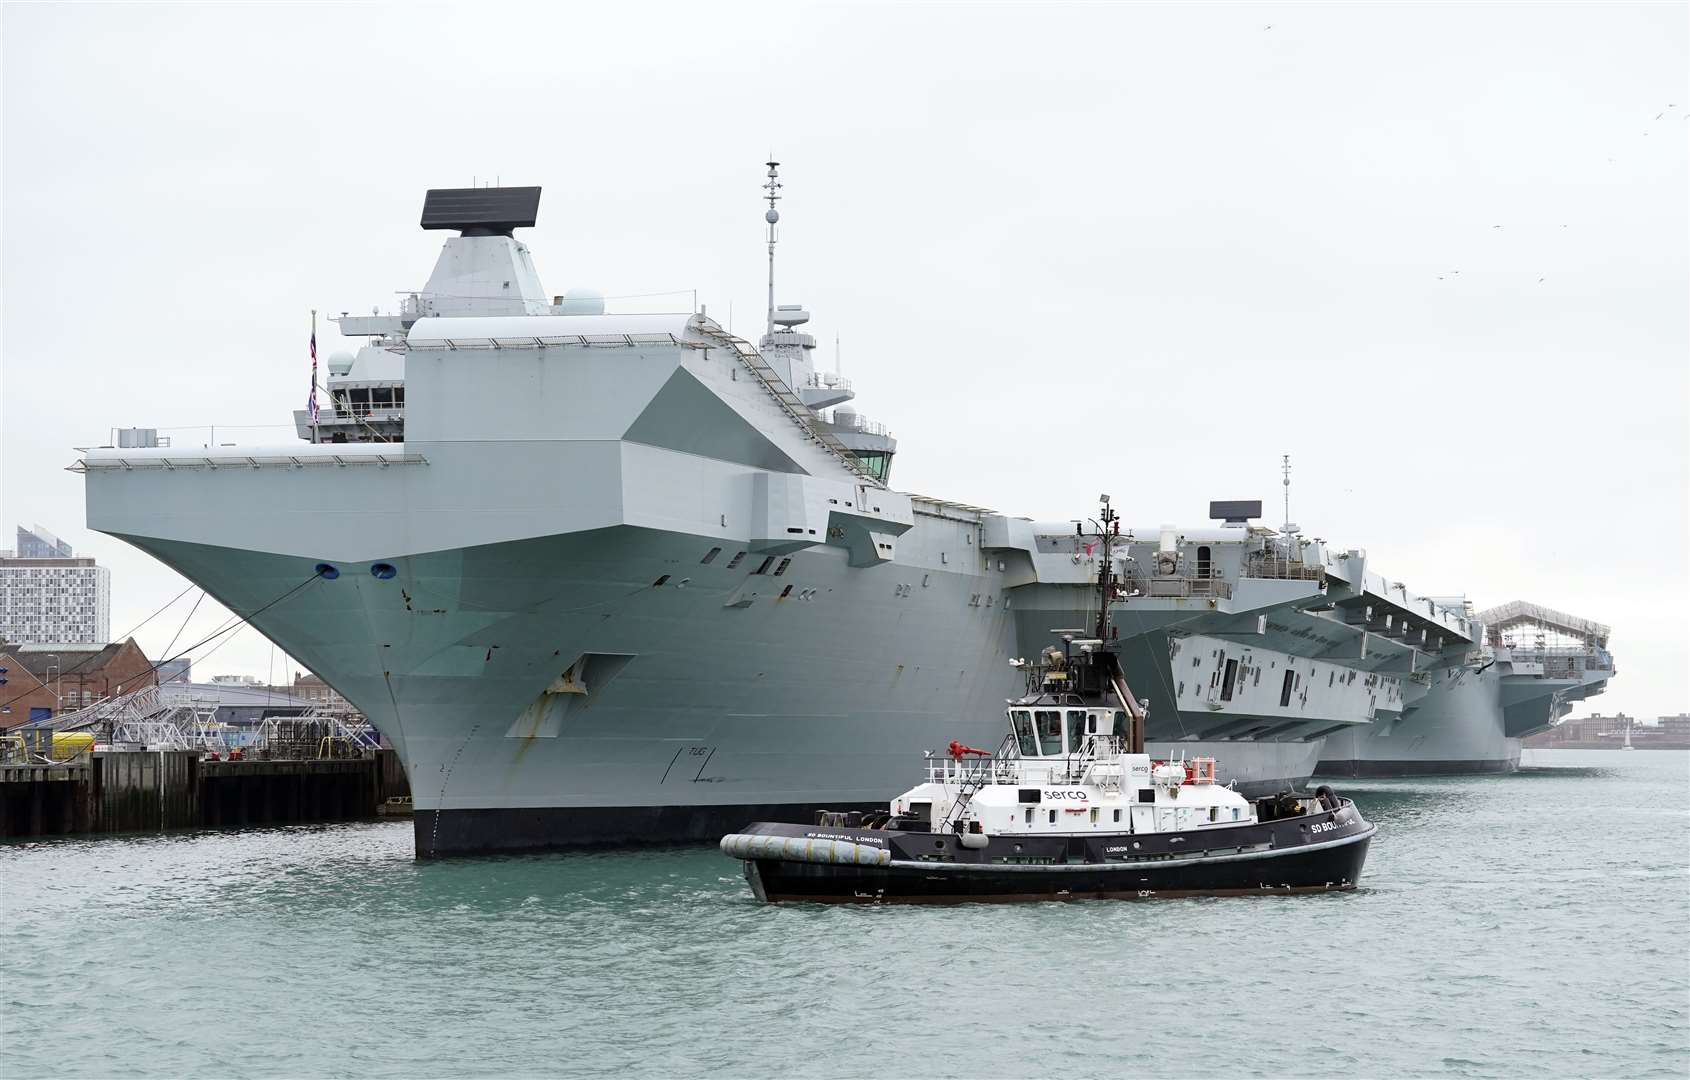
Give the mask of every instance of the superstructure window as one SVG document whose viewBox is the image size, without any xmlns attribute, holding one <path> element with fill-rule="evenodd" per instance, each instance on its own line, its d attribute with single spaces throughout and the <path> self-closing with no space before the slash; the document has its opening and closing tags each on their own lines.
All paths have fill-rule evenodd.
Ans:
<svg viewBox="0 0 1690 1080">
<path fill-rule="evenodd" d="M 853 454 L 857 459 L 877 481 L 885 482 L 888 476 L 891 462 L 891 455 L 882 452 L 866 451 L 860 451 Z"/>
<path fill-rule="evenodd" d="M 1054 711 L 1037 711 L 1034 715 L 1040 747 L 1040 754 L 1044 756 L 1060 756 L 1063 752 L 1063 739 L 1061 713 Z"/>
<path fill-rule="evenodd" d="M 1012 726 L 1016 736 L 1020 753 L 1024 756 L 1036 756 L 1038 752 L 1032 721 L 1029 713 L 1023 709 L 1012 712 Z"/>
<path fill-rule="evenodd" d="M 1071 710 L 1067 713 L 1068 741 L 1068 753 L 1078 753 L 1083 747 L 1086 736 L 1086 730 L 1087 712 L 1078 710 Z"/>
</svg>

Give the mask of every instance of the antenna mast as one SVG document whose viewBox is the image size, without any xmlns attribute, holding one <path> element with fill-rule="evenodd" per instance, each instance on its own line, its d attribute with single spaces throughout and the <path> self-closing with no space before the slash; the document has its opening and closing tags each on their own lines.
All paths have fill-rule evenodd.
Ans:
<svg viewBox="0 0 1690 1080">
<path fill-rule="evenodd" d="M 1284 490 L 1284 529 L 1288 533 L 1293 529 L 1289 512 L 1289 492 L 1291 468 L 1288 454 L 1283 454 L 1282 459 L 1282 483 Z"/>
<path fill-rule="evenodd" d="M 768 258 L 769 262 L 768 279 L 767 334 L 771 336 L 774 332 L 773 314 L 775 309 L 774 276 L 775 250 L 777 239 L 777 226 L 780 216 L 775 204 L 781 198 L 779 192 L 783 185 L 778 181 L 778 162 L 772 160 L 766 163 L 768 171 L 764 186 L 769 207 L 764 217 L 768 226 Z"/>
<path fill-rule="evenodd" d="M 1110 604 L 1114 594 L 1114 583 L 1112 551 L 1119 533 L 1118 514 L 1111 508 L 1109 495 L 1101 495 L 1099 542 L 1101 557 L 1098 574 L 1099 608 L 1096 635 L 1100 640 L 1107 642 L 1112 638 L 1110 614 Z"/>
</svg>

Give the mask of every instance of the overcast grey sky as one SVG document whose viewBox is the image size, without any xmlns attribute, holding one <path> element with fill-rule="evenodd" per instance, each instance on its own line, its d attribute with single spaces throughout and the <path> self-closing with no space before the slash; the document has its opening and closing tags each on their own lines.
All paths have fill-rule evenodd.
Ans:
<svg viewBox="0 0 1690 1080">
<path fill-rule="evenodd" d="M 1130 523 L 1201 524 L 1210 498 L 1279 498 L 1279 454 L 1293 455 L 1292 516 L 1313 534 L 1370 551 L 1370 566 L 1424 594 L 1465 593 L 1482 606 L 1524 598 L 1611 623 L 1620 676 L 1587 710 L 1654 715 L 1688 707 L 1687 336 L 1687 18 L 1684 4 L 1333 5 L 692 5 L 7 5 L 3 11 L 3 380 L 0 384 L 0 529 L 38 521 L 113 567 L 113 633 L 137 623 L 187 584 L 120 542 L 87 531 L 73 446 L 105 443 L 111 426 L 158 426 L 186 442 L 275 438 L 306 397 L 308 312 L 370 309 L 425 281 L 442 238 L 416 228 L 424 189 L 486 178 L 545 187 L 538 227 L 526 233 L 549 291 L 585 284 L 615 295 L 686 289 L 749 336 L 763 305 L 762 163 L 771 149 L 785 164 L 780 300 L 810 306 L 819 338 L 839 336 L 861 409 L 900 438 L 896 486 L 1036 517 L 1075 517 L 1108 490 Z M 195 669 L 266 675 L 272 648 L 249 629 Z M 157 656 L 180 625 L 192 595 L 137 636 Z M 221 622 L 208 601 L 183 640 Z M 325 323 L 323 352 L 344 346 Z"/>
</svg>

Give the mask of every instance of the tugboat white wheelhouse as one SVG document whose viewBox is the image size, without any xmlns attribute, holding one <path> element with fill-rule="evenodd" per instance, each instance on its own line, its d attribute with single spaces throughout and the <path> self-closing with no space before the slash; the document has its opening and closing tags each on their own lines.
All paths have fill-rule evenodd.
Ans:
<svg viewBox="0 0 1690 1080">
<path fill-rule="evenodd" d="M 1330 737 L 1384 723 L 1428 756 L 1438 740 L 1413 733 L 1416 703 L 1442 700 L 1431 664 L 1479 667 L 1483 641 L 1467 616 L 1386 585 L 1361 555 L 1242 525 L 1215 530 L 1140 529 L 1103 553 L 1075 522 L 1038 522 L 889 487 L 898 442 L 854 409 L 850 382 L 817 366 L 805 308 L 773 302 L 758 346 L 733 336 L 704 313 L 613 315 L 590 289 L 548 296 L 517 229 L 535 224 L 540 188 L 431 190 L 421 225 L 453 231 L 426 285 L 391 314 L 341 315 L 339 331 L 368 344 L 328 358 L 327 406 L 294 445 L 94 447 L 83 454 L 89 526 L 134 544 L 201 586 L 353 701 L 398 749 L 413 787 L 418 855 L 614 843 L 713 839 L 751 819 L 806 821 L 817 808 L 884 805 L 913 752 L 994 738 L 999 705 L 1025 686 L 1000 658 L 1037 652 L 1053 627 L 1092 624 L 1099 559 L 1116 561 L 1123 667 L 1160 705 L 1147 735 L 1153 755 L 1216 756 L 1220 781 L 1255 796 L 1302 785 Z M 766 184 L 771 268 L 779 182 L 774 162 Z"/>
</svg>

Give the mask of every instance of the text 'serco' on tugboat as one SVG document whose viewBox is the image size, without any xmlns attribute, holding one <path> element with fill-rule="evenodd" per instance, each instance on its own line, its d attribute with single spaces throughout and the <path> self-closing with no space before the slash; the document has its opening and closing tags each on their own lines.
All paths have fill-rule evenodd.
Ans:
<svg viewBox="0 0 1690 1080">
<path fill-rule="evenodd" d="M 926 781 L 895 798 L 885 812 L 819 812 L 813 825 L 760 822 L 721 839 L 722 852 L 739 859 L 758 899 L 836 902 L 1008 900 L 1323 892 L 1356 888 L 1374 829 L 1353 804 L 1325 787 L 1252 800 L 1214 782 L 1214 758 L 1154 762 L 1144 751 L 1146 705 L 1127 688 L 1115 655 L 1108 610 L 1118 593 L 1105 557 L 1099 579 L 1100 613 L 1095 633 L 1060 631 L 1063 642 L 1029 665 L 1029 693 L 1007 705 L 1009 732 L 995 753 L 952 743 L 947 756 L 928 756 Z M 1105 502 L 1101 541 L 1113 541 L 1114 520 Z"/>
</svg>

